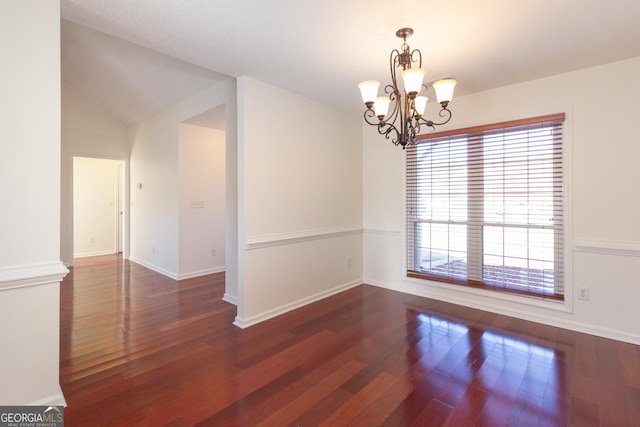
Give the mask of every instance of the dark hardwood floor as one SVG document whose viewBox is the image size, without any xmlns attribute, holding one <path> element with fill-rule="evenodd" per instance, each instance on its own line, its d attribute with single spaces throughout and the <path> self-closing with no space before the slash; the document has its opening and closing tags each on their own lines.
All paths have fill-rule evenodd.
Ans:
<svg viewBox="0 0 640 427">
<path fill-rule="evenodd" d="M 219 274 L 177 282 L 116 256 L 79 259 L 61 286 L 61 383 L 68 405 L 65 411 L 66 426 L 259 426 L 374 426 L 443 425 L 476 426 L 640 426 L 640 350 L 638 346 L 364 285 L 243 330 L 232 325 L 236 308 L 221 300 L 224 290 L 224 274 Z"/>
</svg>

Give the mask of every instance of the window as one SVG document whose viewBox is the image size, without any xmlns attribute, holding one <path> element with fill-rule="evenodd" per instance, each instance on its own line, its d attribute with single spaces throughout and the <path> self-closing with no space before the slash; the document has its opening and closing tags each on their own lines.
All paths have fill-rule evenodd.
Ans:
<svg viewBox="0 0 640 427">
<path fill-rule="evenodd" d="M 407 147 L 407 267 L 409 276 L 513 293 L 563 300 L 563 151 L 562 132 L 563 114 L 552 115 L 465 129 L 423 135 L 417 144 Z"/>
</svg>

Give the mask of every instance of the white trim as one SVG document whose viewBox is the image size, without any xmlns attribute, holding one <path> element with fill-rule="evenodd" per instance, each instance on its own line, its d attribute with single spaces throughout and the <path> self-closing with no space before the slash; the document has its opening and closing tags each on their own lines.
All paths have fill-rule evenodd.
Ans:
<svg viewBox="0 0 640 427">
<path fill-rule="evenodd" d="M 335 287 L 328 290 L 311 295 L 298 300 L 252 316 L 248 318 L 244 319 L 240 316 L 236 316 L 233 324 L 243 329 L 285 313 L 312 303 L 323 299 L 346 290 L 362 284 L 362 280 L 356 280 Z"/>
<path fill-rule="evenodd" d="M 191 278 L 200 277 L 205 275 L 218 273 L 226 271 L 225 266 L 191 272 L 187 273 L 177 274 L 135 257 L 129 257 L 129 261 L 136 263 L 154 271 L 170 278 L 177 281 L 183 280 Z"/>
<path fill-rule="evenodd" d="M 47 263 L 5 268 L 0 269 L 0 290 L 12 289 L 60 282 L 69 271 L 60 260 L 55 262 Z"/>
<path fill-rule="evenodd" d="M 236 305 L 237 307 L 237 297 L 226 292 L 225 292 L 222 298 L 222 300 L 233 305 Z"/>
<path fill-rule="evenodd" d="M 469 299 L 462 296 L 453 296 L 447 292 L 452 291 L 456 293 L 469 294 L 494 300 L 531 306 L 566 313 L 573 313 L 572 305 L 568 303 L 571 298 L 565 294 L 565 300 L 561 301 L 549 299 L 545 299 L 541 297 L 516 294 L 472 287 L 409 277 L 405 279 L 405 283 L 409 289 L 415 288 L 415 291 L 407 291 L 410 293 L 430 298 L 435 298 L 440 300 L 447 301 L 460 305 L 467 305 L 480 308 L 477 304 L 477 300 L 473 299 L 473 305 L 469 305 Z M 488 311 L 495 311 L 498 306 L 486 302 L 484 305 Z M 513 310 L 511 315 L 515 317 L 519 317 L 520 310 Z M 421 292 L 427 287 L 430 292 Z M 426 282 L 429 286 L 425 286 Z"/>
<path fill-rule="evenodd" d="M 118 252 L 114 249 L 110 249 L 110 250 L 99 251 L 91 252 L 76 254 L 73 255 L 74 258 L 81 258 L 97 256 L 108 255 L 113 255 L 117 253 Z"/>
<path fill-rule="evenodd" d="M 404 286 L 395 286 L 389 283 L 378 282 L 365 279 L 364 283 L 374 286 L 418 296 L 437 300 L 449 303 L 473 308 L 498 314 L 566 329 L 612 339 L 631 343 L 636 345 L 640 345 L 640 334 L 634 334 L 590 324 L 586 324 L 569 320 L 561 320 L 555 317 L 529 313 L 513 308 L 484 303 L 474 299 L 473 300 L 449 295 L 445 296 L 438 294 L 432 294 L 422 291 L 415 287 L 403 285 Z"/>
<path fill-rule="evenodd" d="M 400 228 L 394 227 L 383 226 L 375 225 L 365 226 L 363 230 L 364 234 L 383 234 L 400 235 L 402 231 Z"/>
<path fill-rule="evenodd" d="M 74 184 L 74 172 L 73 167 L 74 161 L 74 157 L 78 157 L 109 160 L 119 161 L 123 162 L 124 179 L 122 184 L 123 196 L 123 224 L 123 259 L 128 259 L 130 250 L 130 213 L 131 209 L 130 190 L 130 157 L 125 157 L 74 151 L 66 151 L 67 161 L 68 182 L 67 188 L 68 202 L 66 208 L 68 209 L 67 222 L 67 239 L 68 247 L 64 249 L 70 252 L 61 254 L 63 258 L 67 255 L 71 256 L 71 260 L 66 260 L 65 264 L 69 267 L 73 266 L 73 259 L 76 257 L 93 256 L 91 255 L 74 255 L 74 240 L 73 230 L 74 220 L 73 216 L 74 198 L 73 188 Z"/>
<path fill-rule="evenodd" d="M 141 265 L 156 272 L 166 276 L 174 280 L 178 280 L 178 275 L 174 273 L 152 264 L 133 256 L 129 256 L 129 261 L 131 261 Z"/>
<path fill-rule="evenodd" d="M 225 266 L 220 266 L 222 267 L 217 267 L 203 270 L 195 271 L 187 273 L 182 273 L 178 275 L 178 279 L 176 280 L 181 280 L 198 277 L 204 276 L 206 275 L 218 273 L 225 272 Z"/>
<path fill-rule="evenodd" d="M 363 230 L 361 226 L 347 226 L 345 227 L 337 227 L 318 229 L 307 230 L 287 233 L 279 233 L 264 235 L 250 236 L 246 238 L 245 250 L 259 249 L 274 246 L 287 245 L 297 243 L 344 236 L 349 235 L 362 233 Z"/>
<path fill-rule="evenodd" d="M 540 323 L 543 323 L 562 328 L 615 340 L 631 343 L 635 345 L 640 345 L 640 334 L 633 334 L 596 325 L 589 325 L 572 321 L 559 321 L 553 318 L 553 323 L 540 321 Z"/>
<path fill-rule="evenodd" d="M 27 406 L 62 406 L 66 408 L 67 404 L 61 388 L 58 384 L 58 393 L 38 400 L 27 404 Z"/>
<path fill-rule="evenodd" d="M 578 252 L 582 252 L 602 254 L 622 256 L 629 256 L 640 257 L 640 242 L 628 241 L 612 241 L 600 240 L 578 239 L 574 239 L 574 250 Z"/>
</svg>

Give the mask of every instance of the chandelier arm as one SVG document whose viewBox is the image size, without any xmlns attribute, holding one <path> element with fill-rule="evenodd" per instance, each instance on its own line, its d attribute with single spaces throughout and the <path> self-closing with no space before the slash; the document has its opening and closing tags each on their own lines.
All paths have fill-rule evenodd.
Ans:
<svg viewBox="0 0 640 427">
<path fill-rule="evenodd" d="M 429 127 L 433 130 L 435 130 L 435 126 L 439 126 L 443 125 L 447 123 L 451 120 L 452 115 L 451 111 L 444 107 L 439 111 L 439 116 L 445 118 L 444 121 L 438 122 L 433 122 L 435 121 L 425 119 L 424 116 L 416 117 L 416 121 L 419 126 L 423 124 Z"/>
<path fill-rule="evenodd" d="M 415 133 L 413 127 L 413 118 L 414 114 L 412 112 L 413 100 L 410 100 L 408 96 L 407 97 L 405 93 L 404 102 L 404 107 L 401 114 L 401 142 L 403 146 L 412 141 L 412 135 Z"/>
<path fill-rule="evenodd" d="M 422 55 L 420 50 L 418 49 L 414 49 L 411 53 L 411 61 L 412 63 L 416 63 L 418 64 L 418 68 L 422 68 Z M 414 59 L 414 56 L 417 52 L 417 59 L 418 60 Z"/>
<path fill-rule="evenodd" d="M 372 109 L 368 108 L 370 109 L 366 109 L 363 116 L 366 123 L 373 126 L 378 126 L 380 122 Z M 374 119 L 376 121 L 370 121 L 370 119 Z"/>
<path fill-rule="evenodd" d="M 378 130 L 379 134 L 385 136 L 385 138 L 390 140 L 396 146 L 400 144 L 400 135 L 397 128 L 391 123 L 385 122 L 380 122 L 378 126 Z M 394 134 L 395 138 L 391 138 Z"/>
<path fill-rule="evenodd" d="M 396 49 L 393 49 L 390 54 L 390 72 L 392 80 L 392 86 L 397 90 L 398 86 L 397 84 L 396 73 L 396 69 L 400 64 L 400 57 L 401 53 Z"/>
<path fill-rule="evenodd" d="M 452 114 L 450 110 L 446 107 L 442 107 L 442 108 L 439 113 L 439 116 L 444 118 L 444 121 L 440 122 L 433 122 L 433 124 L 438 126 L 443 125 L 447 123 L 451 120 Z"/>
<path fill-rule="evenodd" d="M 435 131 L 435 125 L 436 125 L 433 121 L 425 119 L 422 117 L 416 117 L 414 126 L 411 128 L 414 130 L 414 134 L 412 140 L 413 143 L 415 143 L 415 136 L 421 132 L 421 126 L 424 125 L 430 128 L 431 131 Z"/>
<path fill-rule="evenodd" d="M 393 49 L 390 54 L 389 64 L 392 83 L 386 86 L 384 91 L 389 97 L 393 104 L 393 108 L 390 114 L 389 113 L 387 123 L 392 123 L 388 126 L 392 126 L 384 133 L 386 139 L 389 139 L 389 132 L 394 131 L 396 137 L 391 141 L 396 145 L 400 144 L 401 139 L 400 134 L 401 136 L 402 129 L 399 131 L 395 126 L 396 120 L 400 114 L 401 128 L 403 118 L 401 104 L 401 95 L 398 87 L 396 69 L 400 64 L 401 60 L 401 52 L 397 49 Z"/>
<path fill-rule="evenodd" d="M 393 105 L 391 112 L 387 114 L 387 122 L 391 122 L 394 123 L 399 112 L 401 112 L 400 105 L 400 96 L 399 92 L 397 88 L 391 85 L 387 85 L 383 91 L 389 96 L 390 101 Z"/>
<path fill-rule="evenodd" d="M 379 134 L 384 135 L 386 139 L 390 139 L 394 145 L 398 145 L 400 142 L 399 133 L 396 127 L 391 123 L 387 121 L 380 121 L 377 117 L 372 109 L 366 109 L 363 116 L 366 123 L 373 126 L 376 126 Z M 371 122 L 371 119 L 376 120 Z"/>
</svg>

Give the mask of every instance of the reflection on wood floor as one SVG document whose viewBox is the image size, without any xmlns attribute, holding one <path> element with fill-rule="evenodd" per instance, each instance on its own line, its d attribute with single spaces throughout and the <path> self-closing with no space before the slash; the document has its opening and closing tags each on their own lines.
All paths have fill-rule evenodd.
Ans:
<svg viewBox="0 0 640 427">
<path fill-rule="evenodd" d="M 68 405 L 65 411 L 66 426 L 112 425 L 117 426 L 258 426 L 336 426 L 475 425 L 498 426 L 640 426 L 640 348 L 633 345 L 369 286 L 363 285 L 244 330 L 234 327 L 235 307 L 223 301 L 224 273 L 177 282 L 115 255 L 80 259 L 61 285 L 61 383 Z"/>
</svg>

